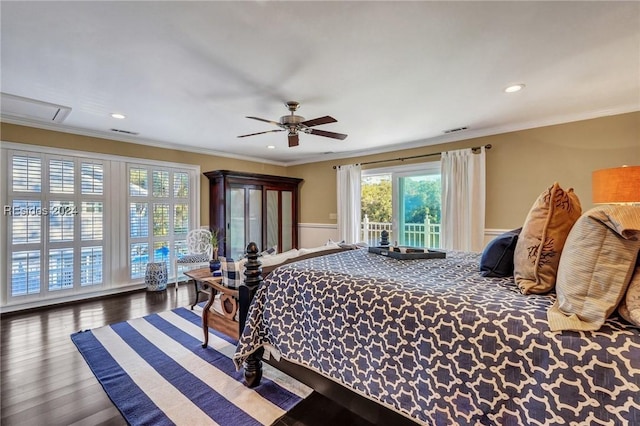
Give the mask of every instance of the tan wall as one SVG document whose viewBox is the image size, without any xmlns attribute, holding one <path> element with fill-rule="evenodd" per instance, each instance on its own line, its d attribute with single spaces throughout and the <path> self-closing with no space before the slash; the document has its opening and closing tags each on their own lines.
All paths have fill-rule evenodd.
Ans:
<svg viewBox="0 0 640 426">
<path fill-rule="evenodd" d="M 330 213 L 336 213 L 336 182 L 334 165 L 344 164 L 418 155 L 482 145 L 491 144 L 493 148 L 487 152 L 487 201 L 486 228 L 514 228 L 521 225 L 533 201 L 548 186 L 557 180 L 564 188 L 573 187 L 580 198 L 584 210 L 591 208 L 591 171 L 599 169 L 624 165 L 640 165 L 640 112 L 631 113 L 521 131 L 402 151 L 287 167 L 278 166 L 169 149 L 164 149 L 1 123 L 1 140 L 86 151 L 199 165 L 202 172 L 219 169 L 225 169 L 304 178 L 301 188 L 301 207 L 300 222 L 307 223 L 336 224 L 336 219 L 330 219 Z M 208 224 L 208 181 L 201 176 L 201 220 L 203 225 Z M 439 161 L 439 156 L 425 159 L 406 161 L 402 164 L 420 161 Z M 381 165 L 370 165 L 363 168 L 377 167 Z M 382 166 L 394 165 L 385 162 Z"/>
<path fill-rule="evenodd" d="M 328 215 L 336 212 L 336 182 L 334 165 L 356 163 L 416 155 L 490 144 L 493 148 L 487 152 L 487 195 L 486 228 L 500 229 L 513 228 L 521 226 L 531 205 L 538 195 L 556 180 L 565 188 L 573 187 L 580 199 L 584 210 L 591 208 L 591 174 L 593 170 L 626 165 L 640 165 L 640 112 L 607 117 L 471 139 L 452 143 L 375 155 L 289 167 L 288 175 L 305 179 L 301 193 L 301 223 L 336 223 Z M 396 162 L 362 167 L 368 168 L 401 164 Z M 416 161 L 439 161 L 439 156 L 435 156 Z"/>
<path fill-rule="evenodd" d="M 221 169 L 287 176 L 287 171 L 285 167 L 229 158 L 176 150 L 159 148 L 104 139 L 51 131 L 21 126 L 1 122 L 0 137 L 2 141 L 37 145 L 130 157 L 173 162 L 200 166 L 202 172 Z M 201 175 L 200 179 L 201 191 L 201 225 L 208 225 L 209 219 L 209 183 L 207 178 Z"/>
</svg>

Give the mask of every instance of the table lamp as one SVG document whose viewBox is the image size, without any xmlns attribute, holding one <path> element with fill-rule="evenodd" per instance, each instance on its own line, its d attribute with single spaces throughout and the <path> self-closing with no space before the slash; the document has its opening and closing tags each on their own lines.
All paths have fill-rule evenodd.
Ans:
<svg viewBox="0 0 640 426">
<path fill-rule="evenodd" d="M 594 204 L 629 204 L 640 203 L 640 166 L 623 166 L 614 168 L 604 169 L 594 171 L 592 175 L 592 200 Z"/>
</svg>

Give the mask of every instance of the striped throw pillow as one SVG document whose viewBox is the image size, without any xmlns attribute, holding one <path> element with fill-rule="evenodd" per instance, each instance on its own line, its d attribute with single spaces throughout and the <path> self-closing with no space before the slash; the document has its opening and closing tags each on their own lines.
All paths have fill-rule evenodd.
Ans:
<svg viewBox="0 0 640 426">
<path fill-rule="evenodd" d="M 567 330 L 598 330 L 609 316 L 617 307 L 626 291 L 634 269 L 640 245 L 640 207 L 604 205 L 596 207 L 581 216 L 572 229 L 567 239 L 559 263 L 556 285 L 557 300 L 547 313 L 549 324 L 552 331 Z"/>
</svg>

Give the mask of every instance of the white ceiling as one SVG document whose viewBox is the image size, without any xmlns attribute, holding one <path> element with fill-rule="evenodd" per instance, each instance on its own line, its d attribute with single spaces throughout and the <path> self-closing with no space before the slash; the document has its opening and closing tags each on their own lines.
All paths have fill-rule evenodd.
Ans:
<svg viewBox="0 0 640 426">
<path fill-rule="evenodd" d="M 268 1 L 224 2 L 139 1 L 135 2 L 1 2 L 1 92 L 72 108 L 63 123 L 48 123 L 3 115 L 4 121 L 207 153 L 215 153 L 283 164 L 294 164 L 432 144 L 483 135 L 640 110 L 640 2 L 274 2 Z M 275 120 L 288 113 L 283 103 L 289 99 L 302 103 L 298 113 L 308 119 L 331 114 L 339 122 L 317 128 L 350 135 L 343 141 L 305 134 L 300 136 L 300 146 L 288 149 L 285 131 L 240 139 L 236 135 L 275 129 L 274 125 L 244 118 L 249 115 Z M 526 83 L 524 91 L 508 95 L 502 90 L 511 83 Z M 470 130 L 446 136 L 442 131 L 465 126 Z M 120 135 L 109 131 L 113 128 L 136 132 L 138 136 Z M 125 121 L 109 117 L 112 112 L 127 114 Z"/>
</svg>

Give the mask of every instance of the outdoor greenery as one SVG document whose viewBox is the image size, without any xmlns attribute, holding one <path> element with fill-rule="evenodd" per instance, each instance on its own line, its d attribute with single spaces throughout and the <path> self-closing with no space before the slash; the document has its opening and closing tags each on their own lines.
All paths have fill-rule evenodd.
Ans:
<svg viewBox="0 0 640 426">
<path fill-rule="evenodd" d="M 405 213 L 404 222 L 409 223 L 424 223 L 427 216 L 431 223 L 440 223 L 441 216 L 440 201 L 441 193 L 439 180 L 432 180 L 404 179 L 404 199 Z M 392 222 L 392 187 L 390 179 L 376 179 L 364 179 L 361 188 L 361 203 L 362 219 L 366 215 L 370 222 Z"/>
<path fill-rule="evenodd" d="M 361 214 L 363 220 L 366 214 L 370 222 L 382 222 L 384 223 L 391 222 L 392 216 L 392 192 L 390 180 L 384 180 L 377 182 L 367 182 L 363 180 L 361 188 Z"/>
<path fill-rule="evenodd" d="M 404 219 L 406 223 L 423 223 L 428 216 L 430 223 L 441 223 L 441 211 L 440 207 L 441 201 L 440 180 L 421 180 L 417 181 L 411 180 L 405 180 L 404 195 L 405 193 L 405 217 Z"/>
</svg>

